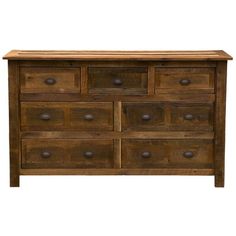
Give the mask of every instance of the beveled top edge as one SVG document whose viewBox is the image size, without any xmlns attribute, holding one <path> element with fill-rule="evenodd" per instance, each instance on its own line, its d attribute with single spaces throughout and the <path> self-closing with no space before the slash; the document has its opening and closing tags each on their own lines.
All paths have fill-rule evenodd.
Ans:
<svg viewBox="0 0 236 236">
<path fill-rule="evenodd" d="M 202 50 L 198 51 L 75 51 L 43 50 L 45 51 L 37 50 L 12 50 L 3 57 L 3 59 L 14 60 L 131 60 L 129 59 L 138 60 L 232 60 L 233 58 L 228 54 L 222 50 L 218 50 L 206 51 Z"/>
</svg>

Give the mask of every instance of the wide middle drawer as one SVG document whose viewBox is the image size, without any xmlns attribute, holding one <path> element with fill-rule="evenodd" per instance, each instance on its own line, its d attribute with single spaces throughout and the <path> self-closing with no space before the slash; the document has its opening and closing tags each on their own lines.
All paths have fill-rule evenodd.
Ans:
<svg viewBox="0 0 236 236">
<path fill-rule="evenodd" d="M 68 103 L 62 102 L 21 102 L 21 126 L 22 130 L 36 130 L 34 131 L 43 130 L 80 130 L 89 131 L 104 130 L 109 131 L 113 130 L 113 102 L 72 102 Z"/>
<path fill-rule="evenodd" d="M 188 131 L 192 130 L 211 131 L 213 130 L 213 104 L 199 104 L 177 103 L 153 102 L 126 102 L 122 104 L 122 130 L 126 131 L 130 130 L 135 131 L 152 131 L 165 130 Z"/>
</svg>

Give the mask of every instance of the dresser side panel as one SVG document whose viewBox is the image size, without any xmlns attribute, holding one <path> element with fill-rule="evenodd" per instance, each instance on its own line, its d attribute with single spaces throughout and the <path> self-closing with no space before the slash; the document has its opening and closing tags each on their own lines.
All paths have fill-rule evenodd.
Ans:
<svg viewBox="0 0 236 236">
<path fill-rule="evenodd" d="M 8 63 L 8 67 L 9 99 L 9 130 L 10 152 L 10 186 L 13 187 L 18 187 L 19 185 L 19 179 L 20 159 L 20 143 L 19 136 L 20 132 L 19 127 L 20 127 L 19 102 L 19 69 L 18 62 L 16 61 L 9 61 Z"/>
<path fill-rule="evenodd" d="M 216 85 L 216 91 L 215 112 L 215 144 L 214 142 L 215 148 L 215 186 L 218 187 L 224 187 L 224 177 L 225 155 L 225 121 L 226 99 L 226 91 L 227 69 L 227 61 L 217 62 L 215 83 Z"/>
</svg>

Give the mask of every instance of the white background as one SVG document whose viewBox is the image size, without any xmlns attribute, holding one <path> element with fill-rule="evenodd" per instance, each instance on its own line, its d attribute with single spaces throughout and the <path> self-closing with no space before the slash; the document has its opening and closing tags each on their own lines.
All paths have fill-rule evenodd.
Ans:
<svg viewBox="0 0 236 236">
<path fill-rule="evenodd" d="M 0 224 L 0 235 L 8 236 L 12 235 L 37 236 L 57 235 L 106 236 L 134 235 L 163 236 L 236 235 L 235 219 L 236 215 L 236 189 L 235 124 L 236 117 L 235 108 L 236 64 L 233 60 L 228 63 L 228 72 L 226 170 L 226 188 L 214 188 L 213 177 L 129 176 L 61 176 L 21 177 L 21 188 L 9 188 L 8 137 L 8 111 L 7 62 L 0 60 Z M 152 0 L 139 1 L 121 0 L 117 1 L 107 0 L 92 1 L 60 0 L 55 1 L 45 0 L 38 1 L 26 0 L 0 0 L 0 56 L 12 49 L 57 49 L 132 50 L 181 50 L 222 49 L 232 55 L 236 55 L 236 37 L 235 30 L 236 16 L 234 0 L 200 0 L 196 1 L 184 0 Z"/>
</svg>

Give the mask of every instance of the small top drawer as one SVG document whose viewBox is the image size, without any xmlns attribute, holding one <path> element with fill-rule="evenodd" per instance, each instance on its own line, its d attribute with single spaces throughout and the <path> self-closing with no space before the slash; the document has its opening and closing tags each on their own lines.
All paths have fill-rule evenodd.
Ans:
<svg viewBox="0 0 236 236">
<path fill-rule="evenodd" d="M 20 74 L 21 92 L 24 93 L 80 93 L 80 68 L 48 68 L 24 67 L 20 69 Z"/>
<path fill-rule="evenodd" d="M 155 89 L 156 93 L 180 92 L 190 93 L 196 91 L 194 92 L 207 93 L 214 93 L 214 68 L 157 68 L 155 72 Z"/>
<path fill-rule="evenodd" d="M 90 67 L 88 70 L 88 88 L 90 94 L 113 94 L 128 95 L 132 95 L 147 94 L 147 89 L 148 71 L 147 67 Z"/>
</svg>

